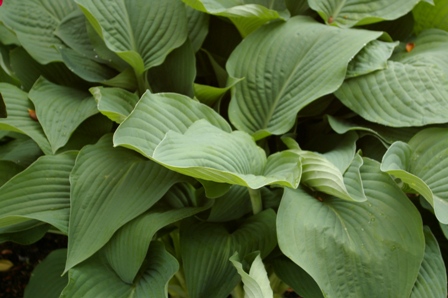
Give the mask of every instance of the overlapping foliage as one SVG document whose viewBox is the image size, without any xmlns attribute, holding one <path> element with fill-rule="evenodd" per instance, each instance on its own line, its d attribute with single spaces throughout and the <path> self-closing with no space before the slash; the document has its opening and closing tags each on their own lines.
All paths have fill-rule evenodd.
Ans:
<svg viewBox="0 0 448 298">
<path fill-rule="evenodd" d="M 25 244 L 39 240 L 46 232 L 57 232 L 68 236 L 68 249 L 55 251 L 36 268 L 24 297 L 217 297 L 279 297 L 289 286 L 304 297 L 447 297 L 447 280 L 444 262 L 448 219 L 448 0 L 344 1 L 322 0 L 182 0 L 5 0 L 0 9 L 0 238 Z"/>
</svg>

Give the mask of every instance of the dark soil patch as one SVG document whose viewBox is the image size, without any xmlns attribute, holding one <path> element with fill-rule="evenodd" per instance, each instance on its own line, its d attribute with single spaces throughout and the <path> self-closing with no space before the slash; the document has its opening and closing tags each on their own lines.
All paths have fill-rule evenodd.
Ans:
<svg viewBox="0 0 448 298">
<path fill-rule="evenodd" d="M 65 236 L 53 234 L 46 234 L 42 239 L 30 245 L 22 245 L 11 242 L 0 243 L 0 259 L 6 259 L 12 262 L 13 266 L 8 271 L 0 272 L 0 298 L 8 298 L 23 297 L 25 285 L 27 285 L 33 269 L 38 264 L 52 251 L 59 248 L 63 248 L 67 247 L 67 237 Z"/>
</svg>

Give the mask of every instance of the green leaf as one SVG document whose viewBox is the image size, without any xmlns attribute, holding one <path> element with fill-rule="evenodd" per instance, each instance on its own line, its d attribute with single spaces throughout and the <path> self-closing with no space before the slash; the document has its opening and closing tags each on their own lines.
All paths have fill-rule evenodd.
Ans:
<svg viewBox="0 0 448 298">
<path fill-rule="evenodd" d="M 277 217 L 277 230 L 280 248 L 284 254 L 307 272 L 317 282 L 325 297 L 409 297 L 418 274 L 424 253 L 424 239 L 421 218 L 419 212 L 388 175 L 380 171 L 378 163 L 365 158 L 361 172 L 365 193 L 368 200 L 364 202 L 353 202 L 325 196 L 321 202 L 302 189 L 285 189 Z M 395 275 L 398 269 L 400 276 Z"/>
<path fill-rule="evenodd" d="M 59 249 L 51 252 L 42 262 L 37 265 L 33 271 L 29 282 L 25 289 L 24 298 L 42 297 L 51 298 L 58 298 L 62 291 L 69 281 L 68 276 L 61 276 L 62 272 L 63 272 L 66 259 L 66 249 Z"/>
<path fill-rule="evenodd" d="M 230 132 L 231 130 L 230 126 L 225 119 L 209 107 L 183 95 L 171 93 L 165 94 L 153 94 L 147 91 L 141 98 L 134 110 L 124 122 L 119 126 L 114 135 L 114 146 L 123 146 L 135 150 L 147 157 L 151 158 L 156 148 L 169 131 L 184 133 L 196 120 L 205 119 L 225 131 Z"/>
<path fill-rule="evenodd" d="M 80 152 L 70 177 L 71 189 L 71 204 L 69 230 L 68 255 L 66 271 L 91 256 L 108 242 L 115 232 L 125 224 L 143 213 L 158 201 L 173 184 L 184 178 L 152 162 L 129 150 L 122 148 L 112 148 L 111 135 L 105 135 L 97 144 L 84 147 Z M 123 206 L 123 198 L 127 200 Z"/>
<path fill-rule="evenodd" d="M 351 27 L 357 25 L 374 23 L 383 20 L 391 20 L 396 19 L 412 10 L 412 9 L 420 0 L 398 0 L 394 1 L 382 0 L 373 1 L 345 0 L 336 1 L 326 0 L 309 0 L 308 3 L 313 10 L 317 11 L 324 21 L 328 24 L 334 24 L 341 27 Z"/>
<path fill-rule="evenodd" d="M 0 159 L 6 161 L 11 161 L 23 167 L 28 167 L 32 163 L 40 156 L 42 155 L 42 152 L 38 146 L 33 140 L 26 136 L 22 134 L 17 134 L 14 139 L 8 142 L 7 144 L 0 146 Z"/>
<path fill-rule="evenodd" d="M 11 161 L 0 160 L 0 187 L 8 181 L 14 176 L 24 169 L 23 167 Z"/>
<path fill-rule="evenodd" d="M 399 178 L 410 187 L 422 195 L 431 205 L 434 209 L 435 214 L 438 220 L 444 224 L 448 224 L 448 198 L 447 194 L 448 190 L 448 177 L 446 173 L 448 166 L 448 158 L 446 151 L 448 137 L 448 133 L 447 129 L 439 128 L 429 128 L 418 133 L 410 140 L 408 144 L 401 142 L 396 142 L 390 146 L 383 158 L 381 166 L 381 170 Z"/>
<path fill-rule="evenodd" d="M 178 48 L 173 50 L 166 58 L 164 62 L 160 65 L 152 68 L 148 71 L 148 76 L 151 89 L 153 93 L 167 92 L 171 92 L 183 94 L 192 98 L 194 94 L 193 85 L 196 75 L 196 64 L 195 55 L 190 40 L 186 40 L 184 44 Z"/>
<path fill-rule="evenodd" d="M 21 44 L 32 57 L 41 64 L 45 64 L 55 61 L 62 61 L 57 48 L 66 46 L 55 36 L 54 32 L 64 17 L 78 8 L 73 0 L 62 0 L 57 2 L 57 6 L 52 0 L 18 0 L 16 1 L 9 1 L 3 5 L 0 11 L 0 16 L 5 25 L 13 30 Z"/>
<path fill-rule="evenodd" d="M 179 208 L 173 208 L 166 204 L 157 204 L 149 210 L 126 224 L 116 232 L 110 241 L 104 246 L 104 252 L 110 265 L 124 282 L 131 283 L 135 278 L 144 261 L 151 241 L 156 233 L 164 227 L 205 210 L 211 207 L 212 201 L 210 200 L 203 206 L 194 207 L 192 206 L 183 206 Z M 132 246 L 128 245 L 132 242 Z M 169 191 L 172 193 L 173 189 Z"/>
<path fill-rule="evenodd" d="M 19 223 L 0 228 L 0 243 L 10 241 L 24 245 L 28 245 L 38 241 L 45 235 L 51 226 L 37 220 L 29 220 L 24 222 Z"/>
<path fill-rule="evenodd" d="M 251 136 L 246 133 L 239 131 L 228 133 L 214 126 L 205 120 L 199 120 L 189 127 L 183 135 L 173 131 L 169 131 L 153 152 L 152 158 L 166 167 L 177 172 L 196 178 L 218 182 L 246 186 L 255 190 L 266 185 L 277 184 L 294 188 L 298 186 L 301 174 L 300 157 L 291 152 L 281 152 L 271 155 L 267 159 L 265 153 L 254 141 Z"/>
<path fill-rule="evenodd" d="M 339 90 L 335 94 L 341 101 L 345 105 L 365 119 L 372 122 L 394 127 L 400 127 L 421 126 L 430 124 L 447 122 L 448 106 L 448 65 L 445 58 L 448 52 L 448 32 L 434 29 L 421 33 L 414 42 L 415 47 L 412 51 L 398 53 L 389 61 L 386 69 L 373 72 L 366 75 L 346 80 Z"/>
<path fill-rule="evenodd" d="M 41 156 L 38 160 L 25 170 L 15 176 L 0 188 L 0 227 L 4 227 L 10 225 L 22 222 L 30 219 L 34 219 L 51 224 L 65 234 L 67 231 L 70 202 L 70 189 L 69 176 L 75 162 L 76 152 L 71 151 L 58 155 Z"/>
<path fill-rule="evenodd" d="M 94 87 L 89 89 L 94 98 L 97 103 L 97 107 L 100 112 L 116 123 L 120 123 L 124 121 L 132 111 L 139 100 L 138 95 L 120 88 Z"/>
<path fill-rule="evenodd" d="M 34 85 L 29 94 L 29 98 L 34 103 L 37 117 L 50 143 L 53 154 L 60 148 L 65 145 L 76 128 L 85 120 L 98 112 L 93 98 L 87 93 L 73 88 L 57 85 L 41 78 Z"/>
<path fill-rule="evenodd" d="M 242 257 L 254 251 L 259 250 L 262 258 L 266 257 L 276 246 L 275 222 L 276 215 L 272 208 L 261 212 L 245 220 L 237 229 L 229 230 L 224 224 L 209 223 L 191 220 L 183 222 L 180 228 L 181 251 L 185 276 L 189 297 L 193 298 L 200 297 L 206 297 L 213 293 L 213 297 L 220 298 L 225 298 L 229 294 L 239 281 L 239 277 L 237 272 L 228 259 L 237 251 Z"/>
<path fill-rule="evenodd" d="M 211 86 L 199 84 L 194 84 L 194 92 L 195 96 L 200 102 L 209 105 L 207 106 L 212 106 L 224 96 L 234 85 L 243 80 L 241 79 L 229 78 L 226 87 L 221 87 L 223 88 Z"/>
<path fill-rule="evenodd" d="M 320 24 L 308 17 L 299 16 L 292 18 L 284 23 L 277 22 L 264 26 L 246 38 L 233 52 L 227 63 L 227 69 L 231 77 L 246 79 L 234 86 L 229 109 L 229 116 L 232 123 L 239 129 L 254 134 L 255 139 L 260 139 L 271 134 L 281 135 L 293 127 L 297 113 L 307 105 L 320 97 L 336 90 L 343 83 L 348 62 L 370 41 L 380 36 L 380 32 L 357 30 L 344 30 Z"/>
<path fill-rule="evenodd" d="M 414 32 L 417 34 L 426 29 L 436 28 L 448 31 L 448 0 L 434 0 L 432 4 L 425 1 L 422 1 L 412 10 L 415 22 L 414 28 Z"/>
<path fill-rule="evenodd" d="M 425 226 L 424 228 L 424 232 L 426 243 L 424 258 L 420 268 L 419 275 L 416 281 L 410 298 L 442 297 L 445 297 L 447 293 L 447 275 L 445 266 L 439 246 L 436 239 L 429 228 Z"/>
<path fill-rule="evenodd" d="M 209 22 L 209 15 L 201 12 L 190 7 L 191 6 L 186 6 L 186 11 L 188 23 L 188 36 L 192 46 L 194 53 L 198 52 L 202 45 L 206 37 L 208 32 Z"/>
<path fill-rule="evenodd" d="M 289 12 L 286 8 L 284 1 L 272 1 L 266 0 L 256 1 L 214 0 L 182 0 L 188 5 L 200 11 L 214 15 L 229 18 L 237 28 L 242 36 L 246 36 L 260 27 L 265 23 L 279 19 L 284 20 L 288 19 L 289 15 Z"/>
<path fill-rule="evenodd" d="M 5 103 L 0 93 L 0 118 L 7 118 L 7 111 Z"/>
<path fill-rule="evenodd" d="M 183 44 L 187 36 L 187 19 L 184 5 L 179 0 L 168 0 L 164 1 L 150 0 L 110 1 L 76 0 L 89 21 L 104 40 L 109 49 L 114 52 L 133 67 L 136 73 L 141 74 L 146 70 L 162 63 L 169 52 Z"/>
<path fill-rule="evenodd" d="M 105 297 L 134 298 L 157 297 L 168 297 L 167 288 L 169 281 L 179 268 L 179 264 L 175 258 L 167 252 L 163 244 L 156 241 L 151 243 L 150 249 L 147 257 L 147 261 L 144 265 L 140 274 L 132 283 L 126 283 L 111 269 L 104 254 L 98 253 L 88 260 L 69 271 L 69 283 L 60 296 L 61 298 L 82 297 Z"/>
<path fill-rule="evenodd" d="M 8 118 L 4 119 L 0 119 L 0 130 L 7 130 L 21 133 L 26 135 L 33 139 L 37 143 L 44 153 L 51 154 L 51 148 L 49 143 L 40 124 L 31 118 L 28 111 L 33 108 L 27 94 L 15 86 L 5 83 L 0 83 L 0 92 L 7 106 Z"/>
<path fill-rule="evenodd" d="M 212 222 L 225 222 L 241 218 L 252 211 L 248 189 L 245 187 L 237 185 L 232 185 L 228 191 L 223 195 L 215 199 L 214 203 L 207 218 L 207 221 Z"/>
<path fill-rule="evenodd" d="M 273 298 L 273 292 L 271 288 L 268 276 L 262 260 L 260 257 L 259 253 L 257 253 L 250 267 L 249 273 L 243 269 L 243 264 L 240 260 L 238 252 L 235 252 L 230 259 L 232 263 L 237 270 L 242 279 L 244 286 L 245 297 L 250 298 Z"/>
<path fill-rule="evenodd" d="M 395 47 L 400 43 L 398 41 L 393 43 L 389 42 L 385 42 L 377 40 L 373 40 L 366 45 L 355 57 L 348 65 L 347 73 L 345 78 L 349 78 L 367 74 L 377 70 L 379 70 L 387 68 L 387 60 L 391 57 Z"/>
<path fill-rule="evenodd" d="M 319 287 L 312 277 L 305 271 L 285 256 L 283 256 L 273 260 L 272 264 L 275 272 L 278 277 L 292 288 L 293 288 L 295 292 L 299 294 L 303 297 L 324 298 L 321 291 Z"/>
</svg>

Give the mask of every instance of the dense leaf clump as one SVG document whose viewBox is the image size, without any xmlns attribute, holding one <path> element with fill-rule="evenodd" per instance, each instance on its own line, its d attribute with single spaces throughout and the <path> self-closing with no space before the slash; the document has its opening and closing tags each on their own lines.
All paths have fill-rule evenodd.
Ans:
<svg viewBox="0 0 448 298">
<path fill-rule="evenodd" d="M 24 297 L 246 297 L 257 298 L 280 297 L 288 287 L 305 297 L 447 297 L 447 278 L 443 258 L 447 257 L 448 208 L 448 0 L 344 1 L 322 0 L 125 0 L 5 0 L 0 10 L 0 240 L 26 244 L 37 241 L 50 231 L 68 236 L 68 249 L 54 251 L 35 271 Z"/>
</svg>

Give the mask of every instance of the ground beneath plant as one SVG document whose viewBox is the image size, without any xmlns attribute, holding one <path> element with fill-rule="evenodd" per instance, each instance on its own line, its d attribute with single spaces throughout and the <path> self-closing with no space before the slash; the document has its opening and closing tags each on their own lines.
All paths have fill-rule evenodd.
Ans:
<svg viewBox="0 0 448 298">
<path fill-rule="evenodd" d="M 12 263 L 12 267 L 6 271 L 0 271 L 0 298 L 22 298 L 24 294 L 24 290 L 27 285 L 33 269 L 37 265 L 52 251 L 59 248 L 63 248 L 67 247 L 67 238 L 64 236 L 53 234 L 46 234 L 42 239 L 37 242 L 30 245 L 22 245 L 11 242 L 1 243 L 0 246 L 0 260 L 8 260 Z M 301 297 L 291 291 L 289 291 L 284 294 L 284 298 L 299 298 Z"/>
</svg>

